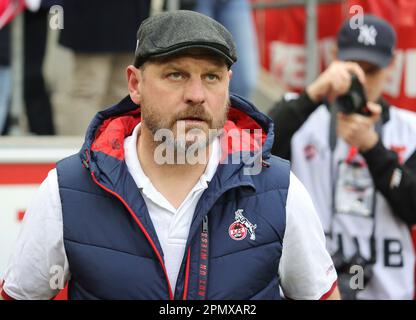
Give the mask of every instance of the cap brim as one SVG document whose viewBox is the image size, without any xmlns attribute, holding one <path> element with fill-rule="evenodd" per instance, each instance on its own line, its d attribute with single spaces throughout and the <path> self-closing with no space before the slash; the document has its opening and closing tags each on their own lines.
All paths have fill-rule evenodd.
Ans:
<svg viewBox="0 0 416 320">
<path fill-rule="evenodd" d="M 338 60 L 349 61 L 364 61 L 375 65 L 381 68 L 387 67 L 391 63 L 392 56 L 378 52 L 370 52 L 361 48 L 350 48 L 346 49 L 339 49 L 337 56 Z"/>
<path fill-rule="evenodd" d="M 214 47 L 208 45 L 198 44 L 188 44 L 190 45 L 183 46 L 166 52 L 153 55 L 151 55 L 152 59 L 154 56 L 155 58 L 162 57 L 167 57 L 173 55 L 177 55 L 181 53 L 190 49 L 198 48 L 199 49 L 205 49 L 210 51 L 224 58 L 226 62 L 229 67 L 237 61 L 235 60 L 234 60 L 229 56 L 223 52 L 221 50 Z"/>
</svg>

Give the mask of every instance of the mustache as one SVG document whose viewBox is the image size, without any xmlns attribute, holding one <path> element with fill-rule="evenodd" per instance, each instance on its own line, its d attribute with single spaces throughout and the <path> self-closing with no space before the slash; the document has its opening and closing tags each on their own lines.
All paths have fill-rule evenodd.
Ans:
<svg viewBox="0 0 416 320">
<path fill-rule="evenodd" d="M 191 106 L 193 107 L 188 107 L 183 111 L 177 114 L 174 120 L 174 122 L 181 120 L 190 119 L 194 119 L 207 122 L 207 123 L 211 123 L 212 121 L 212 116 L 207 112 L 203 106 Z"/>
</svg>

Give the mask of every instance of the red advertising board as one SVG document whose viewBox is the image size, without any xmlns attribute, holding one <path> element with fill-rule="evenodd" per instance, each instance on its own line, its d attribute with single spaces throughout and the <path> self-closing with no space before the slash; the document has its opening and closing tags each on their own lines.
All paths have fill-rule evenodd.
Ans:
<svg viewBox="0 0 416 320">
<path fill-rule="evenodd" d="M 11 234 L 15 234 L 19 232 L 21 223 L 24 217 L 26 201 L 31 198 L 40 184 L 45 178 L 50 170 L 55 167 L 55 163 L 0 163 L 0 195 L 3 200 L 0 220 L 3 222 L 3 228 L 8 228 L 7 232 Z M 67 287 L 56 296 L 54 300 L 67 300 Z M 3 240 L 0 247 L 6 246 Z M 9 240 L 13 243 L 13 238 Z"/>
<path fill-rule="evenodd" d="M 343 21 L 357 12 L 350 13 L 350 8 L 354 5 L 360 5 L 365 13 L 371 13 L 384 18 L 394 26 L 398 36 L 395 70 L 385 89 L 385 97 L 394 105 L 411 110 L 416 111 L 416 36 L 416 1 L 412 0 L 349 0 L 341 3 L 323 4 L 319 5 L 317 11 L 318 23 L 317 38 L 320 61 L 320 65 L 315 67 L 321 70 L 329 64 L 333 57 L 332 50 L 337 32 Z M 259 43 L 262 65 L 271 72 L 277 81 L 285 85 L 288 90 L 299 91 L 305 87 L 305 65 L 306 61 L 304 44 L 306 19 L 305 8 L 300 6 L 282 9 L 255 10 L 254 15 L 259 39 Z"/>
<path fill-rule="evenodd" d="M 35 196 L 39 186 L 47 176 L 49 171 L 55 167 L 55 163 L 61 159 L 76 152 L 82 143 L 82 138 L 42 137 L 6 137 L 0 139 L 0 256 L 0 283 L 5 274 L 7 266 L 14 249 L 14 244 L 19 235 L 26 210 Z M 55 298 L 55 300 L 62 300 L 67 298 L 67 291 L 65 287 Z"/>
</svg>

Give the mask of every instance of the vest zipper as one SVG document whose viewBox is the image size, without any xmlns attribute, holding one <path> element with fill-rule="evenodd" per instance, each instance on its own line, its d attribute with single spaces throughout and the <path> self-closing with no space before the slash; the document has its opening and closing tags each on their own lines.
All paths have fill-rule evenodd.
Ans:
<svg viewBox="0 0 416 320">
<path fill-rule="evenodd" d="M 150 244 L 157 257 L 165 275 L 168 286 L 169 296 L 169 300 L 174 300 L 173 292 L 167 273 L 165 265 L 162 258 L 153 241 L 140 221 L 136 216 L 134 212 L 121 196 L 117 193 L 111 190 L 100 183 L 98 181 L 95 176 L 94 172 L 91 172 L 92 179 L 97 185 L 107 192 L 111 194 L 116 197 L 120 201 L 121 201 L 136 222 Z M 189 249 L 188 260 L 190 257 L 190 251 Z M 189 274 L 189 269 L 188 272 Z"/>
</svg>

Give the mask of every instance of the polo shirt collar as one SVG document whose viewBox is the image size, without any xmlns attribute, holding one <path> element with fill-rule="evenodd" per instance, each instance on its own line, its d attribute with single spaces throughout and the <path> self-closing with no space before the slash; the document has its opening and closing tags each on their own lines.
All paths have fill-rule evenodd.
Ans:
<svg viewBox="0 0 416 320">
<path fill-rule="evenodd" d="M 141 122 L 134 129 L 131 135 L 125 139 L 124 145 L 125 153 L 125 159 L 127 166 L 133 177 L 137 186 L 145 192 L 155 189 L 154 188 L 149 178 L 144 173 L 137 155 L 137 141 L 141 128 Z M 211 152 L 206 169 L 191 192 L 201 188 L 206 189 L 209 183 L 215 174 L 221 157 L 221 150 L 218 136 L 212 143 L 211 148 Z"/>
</svg>

